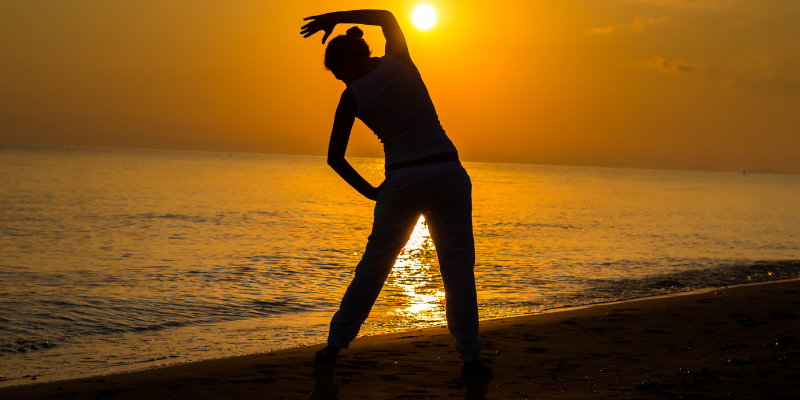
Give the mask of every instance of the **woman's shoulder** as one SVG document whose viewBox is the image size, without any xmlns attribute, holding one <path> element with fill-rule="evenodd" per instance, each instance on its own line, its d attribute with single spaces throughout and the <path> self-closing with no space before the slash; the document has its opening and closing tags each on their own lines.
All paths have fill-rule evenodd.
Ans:
<svg viewBox="0 0 800 400">
<path fill-rule="evenodd" d="M 390 70 L 395 73 L 400 73 L 412 75 L 419 76 L 420 74 L 417 68 L 409 66 L 396 58 L 389 54 L 385 54 L 385 55 L 381 57 L 381 65 L 377 68 L 381 68 L 382 65 L 388 70 Z"/>
<path fill-rule="evenodd" d="M 390 54 L 389 55 L 388 53 L 381 57 L 381 60 L 388 60 L 389 62 L 390 63 L 399 67 L 404 67 L 409 69 L 416 70 L 416 68 L 412 68 L 412 67 L 399 60 Z"/>
</svg>

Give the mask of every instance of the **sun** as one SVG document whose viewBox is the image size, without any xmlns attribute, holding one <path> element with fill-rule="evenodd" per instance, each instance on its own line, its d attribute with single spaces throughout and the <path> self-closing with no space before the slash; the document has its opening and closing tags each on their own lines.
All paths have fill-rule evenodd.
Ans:
<svg viewBox="0 0 800 400">
<path fill-rule="evenodd" d="M 412 17 L 413 24 L 419 29 L 424 31 L 430 29 L 434 26 L 437 17 L 436 12 L 431 6 L 424 4 L 416 7 L 413 12 Z"/>
</svg>

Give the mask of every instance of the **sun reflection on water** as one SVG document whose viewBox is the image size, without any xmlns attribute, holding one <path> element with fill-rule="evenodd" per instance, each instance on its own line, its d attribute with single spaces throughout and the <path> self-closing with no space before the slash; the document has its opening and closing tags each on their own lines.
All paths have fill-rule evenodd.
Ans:
<svg viewBox="0 0 800 400">
<path fill-rule="evenodd" d="M 435 248 L 428 229 L 425 219 L 421 216 L 409 240 L 397 260 L 386 284 L 387 295 L 397 307 L 387 312 L 394 325 L 422 327 L 445 324 L 444 301 L 445 297 L 442 280 L 436 260 Z"/>
</svg>

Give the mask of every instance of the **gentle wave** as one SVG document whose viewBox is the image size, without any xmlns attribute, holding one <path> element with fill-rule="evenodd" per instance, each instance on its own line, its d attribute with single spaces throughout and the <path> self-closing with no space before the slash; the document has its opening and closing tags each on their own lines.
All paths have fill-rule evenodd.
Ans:
<svg viewBox="0 0 800 400">
<path fill-rule="evenodd" d="M 329 322 L 362 254 L 371 225 L 373 203 L 360 198 L 327 167 L 324 157 L 287 156 L 100 149 L 0 147 L 0 236 L 3 246 L 0 263 L 0 386 L 25 382 L 25 376 L 40 376 L 39 381 L 89 375 L 176 361 L 187 361 L 323 342 Z M 482 318 L 502 317 L 557 308 L 744 283 L 796 278 L 800 274 L 799 177 L 698 172 L 464 163 L 472 178 L 477 259 L 476 272 Z M 435 247 L 422 220 L 395 267 L 361 333 L 369 334 L 444 324 L 444 295 Z M 352 164 L 375 184 L 382 179 L 382 159 L 352 159 Z"/>
</svg>

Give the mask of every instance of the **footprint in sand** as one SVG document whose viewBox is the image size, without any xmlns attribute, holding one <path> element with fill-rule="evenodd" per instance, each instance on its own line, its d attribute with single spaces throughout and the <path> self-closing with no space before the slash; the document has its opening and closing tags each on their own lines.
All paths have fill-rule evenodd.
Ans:
<svg viewBox="0 0 800 400">
<path fill-rule="evenodd" d="M 541 354 L 546 352 L 550 350 L 547 348 L 541 348 L 531 347 L 525 349 L 524 352 L 529 353 Z"/>
<path fill-rule="evenodd" d="M 207 386 L 215 385 L 218 381 L 218 379 L 210 378 L 187 378 L 183 379 L 179 379 L 175 382 L 182 383 L 190 384 L 209 385 Z"/>
<path fill-rule="evenodd" d="M 371 361 L 347 361 L 349 362 L 339 364 L 340 369 L 341 368 L 353 370 L 371 370 L 377 368 L 379 362 Z"/>
<path fill-rule="evenodd" d="M 232 380 L 227 382 L 233 384 L 252 383 L 258 383 L 256 384 L 265 383 L 269 383 L 278 381 L 280 379 L 267 377 L 268 378 L 260 378 L 249 380 Z"/>
</svg>

